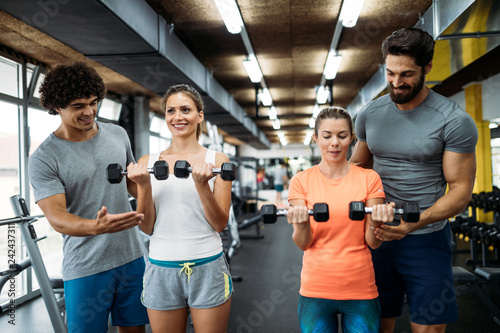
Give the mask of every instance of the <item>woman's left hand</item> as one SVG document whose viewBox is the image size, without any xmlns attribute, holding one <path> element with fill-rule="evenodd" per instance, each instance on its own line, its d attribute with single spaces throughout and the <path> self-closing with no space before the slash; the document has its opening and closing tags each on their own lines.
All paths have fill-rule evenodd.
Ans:
<svg viewBox="0 0 500 333">
<path fill-rule="evenodd" d="M 287 220 L 289 224 L 303 224 L 308 223 L 310 222 L 310 218 L 308 208 L 305 206 L 289 206 L 288 210 L 287 211 Z"/>
<path fill-rule="evenodd" d="M 214 176 L 213 171 L 214 165 L 210 163 L 197 163 L 192 166 L 191 174 L 193 179 L 195 183 L 205 183 Z"/>
<path fill-rule="evenodd" d="M 372 211 L 370 215 L 371 221 L 375 224 L 380 225 L 384 223 L 391 222 L 394 220 L 394 212 L 395 204 L 393 203 L 387 203 L 383 204 L 380 204 L 372 206 Z"/>
</svg>

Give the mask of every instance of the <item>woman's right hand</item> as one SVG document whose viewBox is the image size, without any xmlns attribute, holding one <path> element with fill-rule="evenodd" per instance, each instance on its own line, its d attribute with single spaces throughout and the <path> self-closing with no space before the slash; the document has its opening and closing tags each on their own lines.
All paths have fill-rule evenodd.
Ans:
<svg viewBox="0 0 500 333">
<path fill-rule="evenodd" d="M 146 184 L 150 182 L 150 175 L 148 170 L 146 166 L 142 164 L 138 164 L 130 163 L 127 167 L 127 178 L 133 182 L 137 183 L 138 185 L 142 185 Z"/>
<path fill-rule="evenodd" d="M 287 213 L 287 220 L 289 224 L 305 224 L 310 222 L 309 210 L 308 210 L 307 206 L 289 206 Z"/>
</svg>

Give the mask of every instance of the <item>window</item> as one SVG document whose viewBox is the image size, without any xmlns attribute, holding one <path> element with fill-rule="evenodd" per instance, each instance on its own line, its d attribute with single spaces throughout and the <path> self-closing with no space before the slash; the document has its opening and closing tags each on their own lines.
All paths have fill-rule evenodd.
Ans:
<svg viewBox="0 0 500 333">
<path fill-rule="evenodd" d="M 21 155 L 19 147 L 24 147 L 31 143 L 30 153 L 34 151 L 43 140 L 59 126 L 60 118 L 51 116 L 37 108 L 38 104 L 38 98 L 31 98 L 29 102 L 34 108 L 28 110 L 27 125 L 22 121 L 23 109 L 24 85 L 28 88 L 29 84 L 23 84 L 23 66 L 19 63 L 0 56 L 0 74 L 2 78 L 0 82 L 0 114 L 2 118 L 0 125 L 0 181 L 2 185 L 0 189 L 0 218 L 13 218 L 15 214 L 10 203 L 10 196 L 28 193 L 33 193 L 26 188 L 27 168 Z M 59 275 L 62 255 L 62 237 L 54 231 L 44 218 L 34 224 L 38 237 L 46 235 L 47 238 L 37 243 L 49 275 Z M 15 297 L 18 304 L 30 299 L 37 295 L 38 282 L 29 268 L 15 277 Z M 15 262 L 19 263 L 27 257 L 19 229 L 15 228 Z M 0 258 L 7 258 L 7 252 L 9 230 L 8 226 L 0 226 Z M 31 215 L 43 214 L 34 202 L 31 194 L 31 198 L 25 198 L 30 204 Z M 29 83 L 33 76 L 35 65 L 27 64 L 25 75 Z M 4 287 L 0 296 L 0 303 L 8 302 L 11 297 L 8 297 L 9 288 Z M 29 138 L 21 135 L 20 126 L 29 126 L 30 141 L 26 142 Z M 9 261 L 1 259 L 0 264 L 0 270 L 8 269 Z M 38 87 L 44 76 L 41 74 L 38 81 Z M 33 95 L 38 96 L 37 87 Z"/>
<path fill-rule="evenodd" d="M 43 218 L 36 222 L 34 225 L 38 237 L 47 236 L 47 238 L 37 243 L 45 265 L 49 277 L 61 277 L 62 259 L 63 256 L 62 249 L 63 240 L 61 235 L 53 229 L 47 219 Z M 48 114 L 46 111 L 30 108 L 28 111 L 28 125 L 30 129 L 31 146 L 30 147 L 30 155 L 34 152 L 39 145 L 53 132 L 57 129 L 60 124 L 60 117 Z M 34 201 L 33 192 L 30 185 L 30 215 L 42 215 L 43 213 L 39 207 Z M 38 283 L 36 279 L 33 279 L 33 289 L 38 289 Z"/>
<path fill-rule="evenodd" d="M 149 140 L 150 144 L 149 151 L 153 153 L 159 152 L 165 149 L 169 146 L 171 142 L 172 136 L 165 122 L 164 118 L 159 117 L 155 115 L 151 115 L 150 120 L 150 138 Z"/>
<path fill-rule="evenodd" d="M 39 89 L 45 77 L 45 74 L 41 73 L 39 76 L 36 86 L 33 92 L 33 96 L 36 98 L 40 98 Z"/>
<path fill-rule="evenodd" d="M 119 121 L 120 111 L 121 113 L 122 104 L 113 100 L 106 98 L 105 97 L 101 103 L 98 113 L 98 117 L 99 117 L 115 121 Z"/>
<path fill-rule="evenodd" d="M 21 76 L 22 70 L 22 66 L 12 61 L 2 57 L 0 57 L 0 72 L 2 79 L 0 82 L 0 93 L 2 93 L 14 97 L 20 98 L 23 96 L 22 91 L 22 81 Z"/>
<path fill-rule="evenodd" d="M 10 197 L 19 193 L 19 157 L 18 122 L 19 106 L 0 101 L 0 113 L 2 120 L 0 123 L 0 139 L 2 144 L 0 146 L 0 182 L 2 185 L 0 191 L 0 218 L 11 218 L 15 216 L 12 208 L 10 204 Z M 3 271 L 9 268 L 8 263 L 8 226 L 0 226 L 0 259 L 0 270 Z M 16 227 L 14 235 L 15 255 L 16 262 L 21 262 L 21 242 L 19 230 Z M 25 293 L 24 283 L 21 277 L 16 280 L 15 296 Z M 7 294 L 9 288 L 5 287 L 1 290 L 0 299 L 0 303 L 8 299 Z"/>
</svg>

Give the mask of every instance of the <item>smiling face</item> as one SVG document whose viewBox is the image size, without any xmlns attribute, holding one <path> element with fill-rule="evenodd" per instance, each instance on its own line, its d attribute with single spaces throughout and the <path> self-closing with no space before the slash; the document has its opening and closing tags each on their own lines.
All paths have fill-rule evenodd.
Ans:
<svg viewBox="0 0 500 333">
<path fill-rule="evenodd" d="M 411 105 L 411 108 L 418 105 L 420 101 L 420 95 L 424 92 L 423 89 L 425 86 L 425 77 L 429 72 L 432 67 L 431 63 L 423 68 L 417 65 L 415 61 L 411 56 L 405 55 L 393 55 L 389 54 L 386 58 L 386 75 L 390 92 L 390 97 L 395 104 L 402 105 Z"/>
<path fill-rule="evenodd" d="M 343 118 L 326 118 L 328 119 L 323 119 L 319 125 L 317 134 L 315 134 L 314 138 L 320 149 L 323 160 L 328 162 L 341 163 L 345 162 L 348 149 L 351 142 L 352 142 L 353 136 L 350 125 L 348 120 Z"/>
<path fill-rule="evenodd" d="M 204 119 L 203 111 L 198 110 L 193 100 L 187 95 L 181 92 L 173 94 L 166 100 L 166 110 L 165 119 L 169 129 L 173 137 L 188 137 L 192 135 L 196 136 L 196 131 L 198 126 Z"/>
<path fill-rule="evenodd" d="M 59 114 L 61 118 L 61 126 L 70 137 L 73 133 L 81 136 L 82 132 L 87 132 L 95 129 L 95 118 L 97 114 L 98 99 L 95 95 L 88 98 L 81 98 L 71 101 L 65 108 L 61 108 L 56 110 Z"/>
</svg>

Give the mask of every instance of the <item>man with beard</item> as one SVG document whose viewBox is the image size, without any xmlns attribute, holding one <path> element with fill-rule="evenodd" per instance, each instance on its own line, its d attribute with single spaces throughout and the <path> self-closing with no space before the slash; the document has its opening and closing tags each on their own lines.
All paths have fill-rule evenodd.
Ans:
<svg viewBox="0 0 500 333">
<path fill-rule="evenodd" d="M 390 93 L 371 102 L 356 116 L 356 134 L 359 140 L 354 148 L 351 163 L 366 167 L 371 167 L 380 174 L 386 194 L 386 200 L 400 205 L 410 201 L 419 202 L 421 211 L 420 219 L 416 224 L 398 220 L 375 229 L 374 233 L 378 239 L 385 241 L 378 249 L 372 251 L 372 255 L 382 311 L 381 332 L 393 332 L 396 318 L 401 315 L 405 294 L 409 305 L 412 332 L 445 332 L 446 323 L 458 321 L 457 305 L 453 287 L 452 272 L 451 233 L 447 219 L 463 211 L 470 200 L 475 178 L 476 164 L 475 151 L 478 135 L 477 127 L 471 117 L 456 103 L 434 92 L 424 85 L 425 78 L 431 69 L 435 42 L 429 34 L 417 28 L 404 28 L 393 33 L 382 43 L 382 50 Z"/>
</svg>

